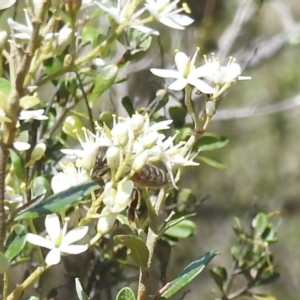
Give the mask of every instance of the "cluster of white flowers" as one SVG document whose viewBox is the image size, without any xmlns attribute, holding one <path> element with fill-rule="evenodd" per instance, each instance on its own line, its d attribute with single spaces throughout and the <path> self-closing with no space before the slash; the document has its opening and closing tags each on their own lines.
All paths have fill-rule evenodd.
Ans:
<svg viewBox="0 0 300 300">
<path fill-rule="evenodd" d="M 82 149 L 66 149 L 60 150 L 65 154 L 78 158 L 77 165 L 89 171 L 93 170 L 99 148 L 107 147 L 106 156 L 107 164 L 112 171 L 125 173 L 119 175 L 119 179 L 125 178 L 130 179 L 135 173 L 140 171 L 145 165 L 160 161 L 164 163 L 173 186 L 176 187 L 172 171 L 173 166 L 199 165 L 180 154 L 185 144 L 184 141 L 174 145 L 175 136 L 167 138 L 161 131 L 168 129 L 173 120 L 162 121 L 151 125 L 148 115 L 142 115 L 136 112 L 132 117 L 115 119 L 113 127 L 111 130 L 106 126 L 102 126 L 96 125 L 95 134 L 84 128 L 85 140 L 83 140 L 78 136 Z"/>
<path fill-rule="evenodd" d="M 197 49 L 192 59 L 182 52 L 177 52 L 175 56 L 175 63 L 178 70 L 160 69 L 153 68 L 149 70 L 155 75 L 164 78 L 172 78 L 176 80 L 168 86 L 169 89 L 179 91 L 185 88 L 187 84 L 192 85 L 204 94 L 209 94 L 213 95 L 219 92 L 223 85 L 229 85 L 238 80 L 248 80 L 252 77 L 241 76 L 241 67 L 237 64 L 233 58 L 230 58 L 228 64 L 222 67 L 217 57 L 215 57 L 213 53 L 212 56 L 209 60 L 205 55 L 205 64 L 196 68 L 195 63 L 196 57 L 199 50 Z"/>
</svg>

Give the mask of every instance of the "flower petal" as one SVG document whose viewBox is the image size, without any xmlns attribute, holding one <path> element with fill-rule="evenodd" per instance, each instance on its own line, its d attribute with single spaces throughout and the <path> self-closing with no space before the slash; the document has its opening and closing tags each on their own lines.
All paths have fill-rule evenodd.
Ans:
<svg viewBox="0 0 300 300">
<path fill-rule="evenodd" d="M 194 86 L 200 91 L 205 94 L 213 94 L 215 91 L 215 89 L 210 86 L 202 80 L 199 79 L 194 77 L 189 77 L 188 79 L 188 83 Z"/>
<path fill-rule="evenodd" d="M 178 71 L 174 70 L 166 69 L 161 69 L 151 68 L 150 71 L 155 75 L 164 78 L 174 78 L 176 79 L 181 77 Z"/>
<path fill-rule="evenodd" d="M 53 249 L 54 247 L 53 243 L 49 240 L 45 238 L 35 234 L 29 233 L 27 233 L 26 236 L 26 241 L 37 246 L 39 246 L 50 249 Z"/>
<path fill-rule="evenodd" d="M 60 251 L 64 253 L 71 254 L 78 254 L 84 252 L 88 249 L 88 245 L 63 245 L 60 247 Z"/>
<path fill-rule="evenodd" d="M 47 215 L 45 219 L 45 224 L 46 230 L 53 244 L 55 244 L 57 240 L 61 233 L 61 230 L 59 218 L 56 214 L 50 214 L 52 215 Z"/>
<path fill-rule="evenodd" d="M 194 22 L 194 20 L 190 17 L 185 15 L 179 14 L 175 14 L 171 16 L 172 21 L 179 25 L 180 26 L 188 26 Z"/>
<path fill-rule="evenodd" d="M 45 259 L 46 264 L 49 265 L 55 265 L 59 263 L 61 259 L 61 253 L 59 249 L 57 248 L 55 248 L 51 250 L 47 255 Z"/>
<path fill-rule="evenodd" d="M 168 88 L 171 90 L 179 91 L 184 89 L 187 84 L 187 80 L 185 78 L 181 78 L 176 80 L 171 84 L 170 84 Z"/>
<path fill-rule="evenodd" d="M 175 63 L 177 67 L 178 71 L 181 76 L 185 76 L 184 75 L 186 71 L 187 66 L 189 63 L 189 57 L 183 52 L 177 52 L 175 56 Z"/>
<path fill-rule="evenodd" d="M 72 244 L 73 243 L 80 240 L 87 234 L 88 230 L 88 226 L 83 226 L 75 228 L 74 229 L 69 231 L 63 238 L 63 243 L 62 241 L 63 246 Z"/>
<path fill-rule="evenodd" d="M 223 79 L 224 82 L 230 82 L 235 80 L 241 73 L 241 69 L 240 65 L 236 63 L 232 63 L 231 65 L 227 66 L 226 74 Z"/>
</svg>

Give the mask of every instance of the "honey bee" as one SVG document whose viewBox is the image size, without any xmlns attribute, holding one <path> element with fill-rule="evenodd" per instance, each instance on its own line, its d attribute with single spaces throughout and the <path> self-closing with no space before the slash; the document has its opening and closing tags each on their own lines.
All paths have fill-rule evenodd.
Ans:
<svg viewBox="0 0 300 300">
<path fill-rule="evenodd" d="M 127 211 L 127 215 L 129 222 L 134 222 L 136 214 L 136 210 L 139 209 L 141 200 L 141 195 L 139 187 L 146 187 L 152 189 L 159 189 L 163 187 L 168 184 L 170 180 L 168 174 L 164 169 L 152 164 L 146 164 L 141 171 L 135 173 L 130 179 L 136 184 L 131 195 L 132 200 L 128 207 Z M 106 158 L 106 152 L 109 147 L 99 147 L 96 158 L 94 167 L 91 176 L 92 180 L 96 181 L 99 185 L 103 186 L 107 180 L 109 180 L 110 173 L 107 165 Z M 130 170 L 128 170 L 129 175 Z"/>
<path fill-rule="evenodd" d="M 166 185 L 170 181 L 167 171 L 166 173 L 163 169 L 151 164 L 146 164 L 142 169 L 142 170 L 134 174 L 131 178 L 136 184 L 141 186 L 146 187 L 153 189 L 159 189 Z"/>
<path fill-rule="evenodd" d="M 135 173 L 131 178 L 131 179 L 136 185 L 153 189 L 159 189 L 166 185 L 170 181 L 169 177 L 167 173 L 164 169 L 154 165 L 150 164 L 146 164 L 141 171 Z M 105 155 L 108 147 L 99 147 L 95 163 L 91 177 L 92 179 L 100 184 L 104 182 L 103 178 L 105 175 L 109 174 L 109 169 L 107 165 Z"/>
</svg>

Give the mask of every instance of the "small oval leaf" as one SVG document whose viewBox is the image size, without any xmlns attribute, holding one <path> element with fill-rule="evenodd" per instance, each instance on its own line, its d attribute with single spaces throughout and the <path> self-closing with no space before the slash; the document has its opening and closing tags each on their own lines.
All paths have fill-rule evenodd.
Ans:
<svg viewBox="0 0 300 300">
<path fill-rule="evenodd" d="M 135 300 L 136 298 L 132 290 L 128 287 L 125 287 L 121 289 L 118 293 L 116 297 L 116 300 Z"/>
<path fill-rule="evenodd" d="M 176 223 L 165 231 L 165 234 L 172 237 L 180 239 L 187 238 L 195 234 L 197 229 L 196 225 L 193 221 L 185 219 L 183 219 L 176 224 Z"/>
<path fill-rule="evenodd" d="M 201 161 L 212 167 L 220 169 L 226 169 L 226 165 L 225 165 L 222 163 L 214 159 L 204 156 L 197 156 L 197 160 L 200 161 Z"/>
<path fill-rule="evenodd" d="M 8 260 L 8 261 L 12 261 L 23 249 L 26 243 L 26 230 L 25 226 L 18 224 L 17 224 L 12 227 L 12 230 L 6 242 L 5 249 L 5 255 Z"/>
<path fill-rule="evenodd" d="M 86 294 L 83 289 L 80 282 L 79 278 L 76 278 L 75 281 L 75 286 L 77 295 L 79 300 L 88 300 L 90 299 Z"/>
<path fill-rule="evenodd" d="M 180 272 L 172 282 L 167 283 L 167 290 L 161 295 L 159 299 L 167 299 L 177 293 L 194 279 L 202 272 L 205 267 L 218 253 L 214 251 L 210 251 L 201 256 L 197 259 L 191 263 Z"/>
<path fill-rule="evenodd" d="M 118 235 L 113 238 L 116 243 L 120 243 L 124 245 L 130 249 L 130 256 L 135 263 L 143 270 L 147 268 L 147 264 L 149 256 L 149 252 L 144 241 L 140 238 L 136 236 L 132 235 Z"/>
</svg>

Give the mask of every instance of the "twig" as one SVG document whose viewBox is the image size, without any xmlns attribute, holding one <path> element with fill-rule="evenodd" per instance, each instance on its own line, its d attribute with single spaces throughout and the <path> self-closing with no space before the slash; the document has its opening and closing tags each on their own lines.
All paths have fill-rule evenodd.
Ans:
<svg viewBox="0 0 300 300">
<path fill-rule="evenodd" d="M 239 3 L 239 5 L 232 22 L 230 25 L 219 39 L 218 42 L 218 46 L 219 50 L 218 52 L 218 56 L 221 61 L 228 56 L 230 50 L 234 42 L 240 33 L 243 25 L 252 17 L 255 12 L 255 8 L 252 0 L 241 0 L 237 2 Z"/>
<path fill-rule="evenodd" d="M 298 95 L 293 98 L 274 104 L 267 105 L 265 106 L 256 107 L 252 107 L 236 109 L 228 109 L 218 110 L 213 118 L 213 120 L 227 120 L 243 118 L 252 117 L 262 116 L 274 113 L 282 112 L 293 109 L 297 109 L 300 105 L 300 95 Z"/>
</svg>

